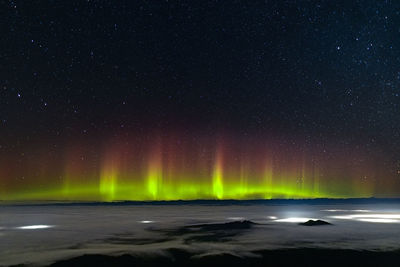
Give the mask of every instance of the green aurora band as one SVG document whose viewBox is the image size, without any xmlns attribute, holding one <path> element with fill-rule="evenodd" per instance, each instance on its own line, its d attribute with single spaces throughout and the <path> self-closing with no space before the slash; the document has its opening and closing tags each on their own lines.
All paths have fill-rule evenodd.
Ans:
<svg viewBox="0 0 400 267">
<path fill-rule="evenodd" d="M 296 147 L 245 142 L 198 142 L 194 144 L 189 142 L 177 143 L 171 138 L 166 141 L 137 142 L 129 145 L 122 143 L 109 145 L 100 151 L 93 152 L 93 148 L 88 148 L 83 145 L 74 148 L 60 161 L 47 157 L 39 157 L 29 160 L 20 168 L 11 160 L 0 163 L 0 199 L 16 201 L 23 200 L 98 201 L 121 201 L 125 200 L 140 201 L 169 200 L 221 199 L 268 199 L 279 198 L 283 199 L 373 197 L 396 197 L 398 185 L 398 177 L 379 179 L 385 173 L 376 168 L 371 159 L 361 157 L 357 154 L 340 150 L 341 153 L 324 156 L 326 152 L 309 151 Z"/>
</svg>

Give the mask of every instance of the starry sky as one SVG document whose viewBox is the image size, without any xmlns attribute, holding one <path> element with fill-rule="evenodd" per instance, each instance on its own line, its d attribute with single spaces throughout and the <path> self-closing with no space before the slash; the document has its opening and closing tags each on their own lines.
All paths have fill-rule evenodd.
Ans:
<svg viewBox="0 0 400 267">
<path fill-rule="evenodd" d="M 394 1 L 166 1 L 16 1 L 1 2 L 0 75 L 0 199 L 94 199 L 98 200 L 133 199 L 322 197 L 400 197 L 400 2 Z"/>
</svg>

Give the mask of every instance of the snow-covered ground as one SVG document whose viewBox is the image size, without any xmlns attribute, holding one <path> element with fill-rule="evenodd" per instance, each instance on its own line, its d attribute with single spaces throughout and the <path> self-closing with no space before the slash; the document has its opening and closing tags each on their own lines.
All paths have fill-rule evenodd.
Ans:
<svg viewBox="0 0 400 267">
<path fill-rule="evenodd" d="M 113 254 L 130 253 L 162 253 L 168 248 L 182 248 L 199 254 L 227 252 L 242 255 L 249 255 L 258 250 L 285 248 L 327 248 L 381 250 L 392 250 L 400 248 L 400 206 L 393 204 L 305 205 L 299 205 L 88 205 L 64 205 L 0 206 L 0 265 L 11 265 L 24 263 L 45 264 L 58 260 L 89 253 Z M 187 232 L 178 231 L 184 226 L 200 224 L 222 223 L 247 220 L 257 223 L 248 229 L 232 229 L 211 231 Z M 331 223 L 334 225 L 306 227 L 297 224 L 310 219 L 320 219 Z M 214 239 L 209 237 L 218 233 Z M 197 237 L 206 235 L 204 239 Z"/>
</svg>

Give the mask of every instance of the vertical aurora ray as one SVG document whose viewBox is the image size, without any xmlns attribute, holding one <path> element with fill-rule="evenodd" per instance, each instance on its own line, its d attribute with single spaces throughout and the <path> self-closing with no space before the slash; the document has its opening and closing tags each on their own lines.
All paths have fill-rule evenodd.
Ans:
<svg viewBox="0 0 400 267">
<path fill-rule="evenodd" d="M 116 189 L 118 181 L 118 169 L 113 166 L 114 165 L 108 166 L 106 165 L 104 169 L 101 173 L 100 178 L 99 191 L 103 198 L 107 200 L 113 200 L 115 199 Z"/>
<path fill-rule="evenodd" d="M 240 184 L 240 194 L 242 197 L 248 194 L 248 167 L 246 163 L 241 163 L 243 164 L 240 164 L 239 176 Z"/>
<path fill-rule="evenodd" d="M 147 183 L 146 181 L 147 186 L 147 190 L 150 197 L 150 199 L 155 200 L 159 199 L 159 197 L 162 193 L 162 185 L 163 175 L 162 164 L 160 152 L 157 147 L 156 149 L 155 149 L 151 152 L 149 161 L 147 177 Z"/>
<path fill-rule="evenodd" d="M 212 186 L 213 196 L 218 199 L 223 199 L 224 194 L 223 175 L 222 157 L 221 152 L 217 148 L 216 156 L 213 173 L 212 176 Z"/>
<path fill-rule="evenodd" d="M 117 195 L 117 189 L 122 169 L 121 167 L 122 159 L 121 154 L 122 156 L 121 150 L 117 147 L 112 147 L 111 149 L 105 152 L 104 160 L 101 165 L 101 169 L 100 173 L 98 191 L 99 189 L 99 193 L 104 200 L 111 201 L 115 200 Z"/>
<path fill-rule="evenodd" d="M 163 144 L 159 138 L 156 138 L 156 141 L 151 144 L 147 160 L 147 172 L 145 181 L 146 193 L 149 199 L 154 200 L 166 198 L 168 197 L 167 184 L 163 184 L 163 178 L 165 170 L 163 163 L 163 154 L 162 156 L 163 148 Z"/>
<path fill-rule="evenodd" d="M 271 190 L 273 187 L 273 179 L 272 181 L 273 173 L 272 164 L 270 161 L 266 161 L 263 174 L 263 187 L 265 192 L 263 197 L 266 199 L 270 199 L 271 197 Z"/>
</svg>

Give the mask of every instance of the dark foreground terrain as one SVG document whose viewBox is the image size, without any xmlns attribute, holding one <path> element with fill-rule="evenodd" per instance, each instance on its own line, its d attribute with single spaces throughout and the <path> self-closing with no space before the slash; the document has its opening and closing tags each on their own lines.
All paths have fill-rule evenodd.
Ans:
<svg viewBox="0 0 400 267">
<path fill-rule="evenodd" d="M 206 255 L 199 257 L 183 250 L 171 249 L 166 252 L 165 256 L 134 256 L 126 254 L 119 256 L 91 255 L 85 255 L 70 259 L 59 261 L 51 265 L 53 267 L 76 266 L 399 266 L 400 262 L 400 252 L 396 251 L 390 252 L 379 252 L 367 251 L 345 250 L 298 249 L 259 251 L 254 251 L 254 256 L 242 258 L 231 254 Z"/>
<path fill-rule="evenodd" d="M 400 237 L 399 233 L 400 219 L 400 201 L 374 200 L 369 199 L 364 202 L 348 200 L 341 202 L 336 200 L 328 201 L 323 200 L 278 202 L 274 201 L 237 202 L 177 203 L 154 203 L 146 204 L 140 203 L 84 204 L 0 205 L 0 266 L 182 266 L 327 266 L 400 266 Z"/>
</svg>

